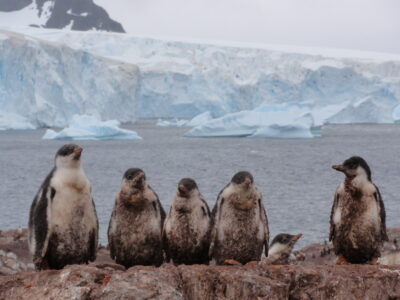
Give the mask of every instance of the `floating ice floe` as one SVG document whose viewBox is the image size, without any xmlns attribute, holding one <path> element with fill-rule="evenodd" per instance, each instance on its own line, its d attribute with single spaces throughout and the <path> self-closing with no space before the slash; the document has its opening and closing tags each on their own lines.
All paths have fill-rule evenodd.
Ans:
<svg viewBox="0 0 400 300">
<path fill-rule="evenodd" d="M 48 129 L 42 139 L 65 140 L 104 140 L 121 139 L 136 140 L 142 138 L 134 131 L 119 128 L 120 122 L 116 120 L 101 121 L 94 116 L 86 115 L 74 115 L 69 123 L 69 127 L 65 128 L 59 132 L 55 132 L 54 130 Z"/>
<path fill-rule="evenodd" d="M 203 124 L 207 122 L 212 119 L 212 117 L 211 113 L 207 111 L 196 116 L 193 119 L 189 120 L 179 119 L 165 120 L 159 119 L 156 124 L 157 126 L 170 127 L 176 126 L 177 127 L 185 126 L 192 127 L 198 126 Z"/>
<path fill-rule="evenodd" d="M 185 120 L 178 119 L 166 120 L 158 119 L 157 123 L 156 124 L 157 126 L 166 127 L 178 127 L 185 126 L 185 124 L 189 121 Z"/>
<path fill-rule="evenodd" d="M 0 112 L 0 130 L 16 129 L 17 130 L 28 130 L 36 128 L 24 117 L 17 114 L 12 113 L 8 113 L 6 114 Z"/>
<path fill-rule="evenodd" d="M 188 131 L 184 136 L 191 137 L 258 137 L 281 138 L 312 138 L 313 117 L 309 114 L 305 115 L 309 110 L 303 107 L 295 105 L 281 105 L 277 106 L 263 106 L 251 111 L 243 111 L 236 113 L 228 114 L 220 118 L 211 120 Z"/>
<path fill-rule="evenodd" d="M 185 124 L 185 126 L 194 127 L 199 126 L 211 120 L 212 120 L 212 114 L 208 111 L 206 112 L 205 112 L 196 116 Z"/>
</svg>

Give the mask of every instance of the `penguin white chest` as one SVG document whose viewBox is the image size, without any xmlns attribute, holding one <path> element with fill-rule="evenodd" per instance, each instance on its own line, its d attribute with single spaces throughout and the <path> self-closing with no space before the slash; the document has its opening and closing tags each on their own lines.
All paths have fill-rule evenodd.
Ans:
<svg viewBox="0 0 400 300">
<path fill-rule="evenodd" d="M 80 227 L 92 228 L 96 223 L 96 219 L 92 205 L 92 201 L 90 191 L 90 183 L 81 169 L 73 170 L 61 170 L 56 172 L 51 182 L 51 185 L 56 191 L 54 198 L 50 206 L 51 210 L 50 214 L 51 218 L 51 222 L 53 229 L 57 228 L 57 231 L 73 227 L 77 225 Z"/>
</svg>

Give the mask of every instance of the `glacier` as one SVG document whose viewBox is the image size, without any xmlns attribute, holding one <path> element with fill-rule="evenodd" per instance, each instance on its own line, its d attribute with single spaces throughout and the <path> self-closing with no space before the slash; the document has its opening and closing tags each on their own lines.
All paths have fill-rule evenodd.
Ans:
<svg viewBox="0 0 400 300">
<path fill-rule="evenodd" d="M 116 120 L 101 121 L 95 117 L 90 115 L 74 115 L 69 123 L 69 126 L 58 132 L 51 129 L 47 129 L 42 139 L 63 140 L 111 140 L 119 139 L 137 140 L 142 138 L 134 131 L 119 128 L 120 122 Z"/>
<path fill-rule="evenodd" d="M 17 115 L 28 120 L 34 128 L 45 127 L 65 127 L 71 119 L 74 114 L 91 114 L 101 119 L 116 119 L 122 122 L 133 122 L 136 118 L 136 94 L 139 83 L 139 70 L 137 66 L 97 56 L 82 50 L 76 50 L 62 44 L 57 44 L 21 34 L 0 30 L 0 115 L 12 120 L 12 115 Z"/>
<path fill-rule="evenodd" d="M 66 127 L 73 114 L 91 114 L 101 119 L 115 119 L 121 122 L 130 122 L 142 118 L 183 119 L 188 120 L 208 111 L 217 119 L 241 112 L 252 112 L 261 107 L 298 106 L 297 120 L 312 120 L 311 130 L 324 124 L 349 123 L 395 123 L 394 110 L 400 103 L 400 56 L 394 55 L 325 49 L 318 49 L 189 41 L 180 41 L 157 38 L 139 37 L 125 34 L 94 32 L 78 32 L 30 28 L 25 30 L 21 34 L 0 30 L 0 112 L 18 115 L 28 120 L 35 128 L 50 126 Z M 252 135 L 263 126 L 284 126 L 279 123 L 261 123 L 251 127 Z M 294 130 L 307 128 L 309 121 L 299 124 L 284 123 L 285 129 L 292 124 Z M 209 120 L 203 124 L 190 125 L 198 127 L 217 121 Z M 246 124 L 242 131 L 249 131 Z M 270 118 L 275 118 L 271 111 Z"/>
<path fill-rule="evenodd" d="M 5 113 L 0 111 L 0 130 L 8 130 L 12 129 L 21 130 L 30 130 L 36 128 L 31 124 L 28 119 L 17 114 L 11 113 Z"/>
</svg>

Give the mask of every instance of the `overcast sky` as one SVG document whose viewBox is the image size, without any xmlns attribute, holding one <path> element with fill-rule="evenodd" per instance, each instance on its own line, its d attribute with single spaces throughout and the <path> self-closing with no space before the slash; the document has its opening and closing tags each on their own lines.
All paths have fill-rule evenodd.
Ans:
<svg viewBox="0 0 400 300">
<path fill-rule="evenodd" d="M 383 52 L 400 53 L 400 0 L 244 0 L 95 0 L 96 3 L 107 9 L 111 17 L 121 22 L 127 32 L 135 34 L 195 38 L 247 42 L 337 48 L 343 48 Z"/>
</svg>

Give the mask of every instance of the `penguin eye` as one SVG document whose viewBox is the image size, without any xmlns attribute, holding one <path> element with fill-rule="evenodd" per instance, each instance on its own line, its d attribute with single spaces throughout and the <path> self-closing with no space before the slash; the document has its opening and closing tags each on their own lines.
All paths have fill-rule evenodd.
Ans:
<svg viewBox="0 0 400 300">
<path fill-rule="evenodd" d="M 133 178 L 133 176 L 132 175 L 128 175 L 127 178 L 128 180 L 132 180 Z"/>
</svg>

